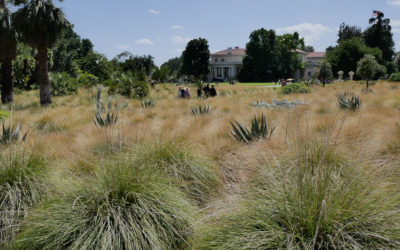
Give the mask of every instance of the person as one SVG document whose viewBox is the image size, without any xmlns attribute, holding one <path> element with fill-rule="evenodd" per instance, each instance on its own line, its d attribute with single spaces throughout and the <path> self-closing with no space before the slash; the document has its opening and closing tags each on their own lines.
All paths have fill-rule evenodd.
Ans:
<svg viewBox="0 0 400 250">
<path fill-rule="evenodd" d="M 197 90 L 197 98 L 201 98 L 202 94 L 202 90 L 200 86 L 199 86 Z"/>
<path fill-rule="evenodd" d="M 210 92 L 210 88 L 208 83 L 206 87 L 205 86 L 203 90 L 204 92 L 206 97 L 209 97 L 210 95 L 209 90 Z"/>
<path fill-rule="evenodd" d="M 185 88 L 185 92 L 184 97 L 188 99 L 190 99 L 190 89 L 189 88 Z"/>
<path fill-rule="evenodd" d="M 284 87 L 287 85 L 286 80 L 284 79 L 280 82 L 282 82 L 281 86 Z"/>
<path fill-rule="evenodd" d="M 213 97 L 217 96 L 217 93 L 215 88 L 213 84 L 209 92 L 209 94 L 212 98 Z"/>
<path fill-rule="evenodd" d="M 181 93 L 183 92 L 181 92 L 182 88 L 181 85 L 178 89 L 178 93 L 177 97 L 180 98 L 182 97 Z"/>
<path fill-rule="evenodd" d="M 184 87 L 180 87 L 180 98 L 185 98 L 185 92 L 186 92 Z"/>
</svg>

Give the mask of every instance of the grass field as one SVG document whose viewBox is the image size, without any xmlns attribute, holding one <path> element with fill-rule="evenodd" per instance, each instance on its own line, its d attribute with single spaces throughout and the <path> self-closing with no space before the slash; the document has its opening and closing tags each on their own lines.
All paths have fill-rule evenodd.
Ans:
<svg viewBox="0 0 400 250">
<path fill-rule="evenodd" d="M 277 85 L 273 82 L 267 83 L 245 83 L 237 82 L 236 85 L 243 86 L 249 86 L 247 87 L 256 86 L 273 86 Z M 230 86 L 230 83 L 229 82 L 226 82 L 222 83 L 214 83 L 218 86 Z"/>
<path fill-rule="evenodd" d="M 149 94 L 156 106 L 143 109 L 140 101 L 113 97 L 122 105 L 115 126 L 99 128 L 93 124 L 96 89 L 81 89 L 77 95 L 54 98 L 54 104 L 48 108 L 40 108 L 37 91 L 25 92 L 16 95 L 11 117 L 3 119 L 6 124 L 23 122 L 23 131 L 28 130 L 27 141 L 3 146 L 0 155 L 0 201 L 0 249 L 251 249 L 400 249 L 400 89 L 394 83 L 378 82 L 370 93 L 363 91 L 364 85 L 354 82 L 312 87 L 312 93 L 284 95 L 277 89 L 256 87 L 264 85 L 251 83 L 232 86 L 218 85 L 219 97 L 205 100 L 194 99 L 184 100 L 176 98 L 177 87 L 170 85 L 159 85 Z M 237 121 L 249 127 L 252 117 L 266 115 L 269 126 L 277 126 L 270 139 L 258 140 L 248 144 L 233 140 L 229 134 L 232 122 Z M 345 91 L 353 92 L 360 97 L 362 104 L 360 109 L 353 111 L 339 109 L 337 94 Z M 306 104 L 291 108 L 257 108 L 250 105 L 254 101 L 284 100 L 302 100 Z M 210 105 L 211 114 L 192 115 L 191 106 Z M 11 109 L 3 105 L 2 110 Z"/>
</svg>

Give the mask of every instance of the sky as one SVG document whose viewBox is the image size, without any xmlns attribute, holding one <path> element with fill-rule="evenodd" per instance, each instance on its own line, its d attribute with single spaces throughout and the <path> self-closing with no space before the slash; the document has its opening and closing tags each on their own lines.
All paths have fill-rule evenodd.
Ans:
<svg viewBox="0 0 400 250">
<path fill-rule="evenodd" d="M 95 44 L 95 50 L 106 55 L 110 60 L 121 52 L 129 51 L 135 55 L 152 55 L 155 59 L 156 64 L 160 65 L 171 58 L 180 56 L 188 41 L 194 38 L 202 37 L 208 39 L 211 53 L 235 46 L 244 47 L 249 40 L 250 33 L 258 28 L 273 29 L 279 34 L 298 32 L 305 38 L 306 45 L 312 45 L 318 51 L 324 51 L 327 47 L 336 45 L 338 27 L 342 23 L 359 26 L 364 29 L 368 27 L 368 21 L 372 16 L 372 10 L 378 10 L 384 12 L 386 18 L 390 18 L 397 50 L 400 50 L 400 0 L 251 0 L 106 0 L 67 0 L 56 4 L 62 8 L 70 22 L 74 25 L 74 30 L 83 38 L 88 38 Z"/>
</svg>

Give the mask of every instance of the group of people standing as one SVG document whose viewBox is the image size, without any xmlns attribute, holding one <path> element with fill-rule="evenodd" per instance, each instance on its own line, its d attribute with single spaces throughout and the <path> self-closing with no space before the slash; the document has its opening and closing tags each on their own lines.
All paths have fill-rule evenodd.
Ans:
<svg viewBox="0 0 400 250">
<path fill-rule="evenodd" d="M 198 87 L 197 92 L 197 97 L 200 98 L 202 97 L 204 91 L 204 95 L 206 98 L 211 97 L 215 97 L 217 96 L 217 92 L 213 84 L 211 87 L 211 89 L 209 84 L 207 84 L 203 89 L 200 87 Z"/>
<path fill-rule="evenodd" d="M 203 97 L 203 93 L 204 93 L 204 97 L 208 98 L 209 97 L 213 97 L 217 96 L 217 92 L 213 84 L 211 87 L 211 89 L 209 84 L 207 84 L 207 86 L 203 88 L 199 87 L 198 86 L 197 93 L 197 98 L 199 98 Z M 178 89 L 178 98 L 187 99 L 188 99 L 191 97 L 189 88 L 180 86 Z"/>
</svg>

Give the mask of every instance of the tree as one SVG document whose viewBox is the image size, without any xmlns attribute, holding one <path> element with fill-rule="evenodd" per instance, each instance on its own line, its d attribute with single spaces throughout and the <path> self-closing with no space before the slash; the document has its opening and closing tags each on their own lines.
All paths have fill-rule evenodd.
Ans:
<svg viewBox="0 0 400 250">
<path fill-rule="evenodd" d="M 206 39 L 202 38 L 190 40 L 182 54 L 182 65 L 181 70 L 184 75 L 193 76 L 194 78 L 199 80 L 205 78 L 209 72 L 209 68 L 210 54 L 208 42 Z"/>
<path fill-rule="evenodd" d="M 314 52 L 315 50 L 313 46 L 305 46 L 305 52 Z"/>
<path fill-rule="evenodd" d="M 178 57 L 168 60 L 168 61 L 161 65 L 161 67 L 166 66 L 170 69 L 170 74 L 178 74 L 179 70 L 180 71 L 182 63 L 182 57 Z"/>
<path fill-rule="evenodd" d="M 271 81 L 275 80 L 277 69 L 278 71 L 279 60 L 278 43 L 276 34 L 274 30 L 266 30 L 262 27 L 261 29 L 254 31 L 250 34 L 250 41 L 246 45 L 246 55 L 243 60 L 243 67 L 239 74 L 239 80 L 244 82 L 249 81 L 263 82 L 264 81 Z"/>
<path fill-rule="evenodd" d="M 363 37 L 363 34 L 361 28 L 357 26 L 350 26 L 344 23 L 342 23 L 339 28 L 338 37 L 339 37 L 337 41 L 338 44 L 343 41 L 350 40 L 356 37 L 361 38 Z"/>
<path fill-rule="evenodd" d="M 83 72 L 86 72 L 91 74 L 97 77 L 102 81 L 104 81 L 110 78 L 111 72 L 112 70 L 111 65 L 107 59 L 105 55 L 98 53 L 94 51 L 90 51 L 87 55 L 77 60 L 77 62 L 80 68 Z"/>
<path fill-rule="evenodd" d="M 400 52 L 397 52 L 396 56 L 394 60 L 394 62 L 396 66 L 396 71 L 400 72 Z"/>
<path fill-rule="evenodd" d="M 11 19 L 11 15 L 10 11 L 7 7 L 7 4 L 19 5 L 25 2 L 22 0 L 0 0 L 0 52 L 1 74 L 1 85 L 2 89 L 1 94 L 1 99 L 3 104 L 13 102 L 13 88 L 14 76 L 12 64 L 16 58 L 17 54 L 17 34 L 12 24 Z"/>
<path fill-rule="evenodd" d="M 170 68 L 169 70 L 168 66 L 161 66 L 160 68 L 156 67 L 154 69 L 151 77 L 152 79 L 153 80 L 159 83 L 165 83 L 168 79 L 169 74 L 170 76 Z"/>
<path fill-rule="evenodd" d="M 321 65 L 318 74 L 318 79 L 323 83 L 323 87 L 325 87 L 326 81 L 332 78 L 333 74 L 332 73 L 331 65 L 326 61 L 324 60 Z"/>
<path fill-rule="evenodd" d="M 366 89 L 370 88 L 369 87 L 369 80 L 373 79 L 373 78 L 378 71 L 381 66 L 379 65 L 374 56 L 367 54 L 358 62 L 357 75 L 361 76 L 365 81 L 366 79 Z"/>
<path fill-rule="evenodd" d="M 390 19 L 384 19 L 384 13 L 379 13 L 377 17 L 369 20 L 370 27 L 364 31 L 364 35 L 365 43 L 368 47 L 375 48 L 375 47 L 379 48 L 382 52 L 382 58 L 377 60 L 382 64 L 392 60 L 394 55 L 394 46 L 393 35 L 391 31 Z"/>
<path fill-rule="evenodd" d="M 357 64 L 360 59 L 366 54 L 370 54 L 374 56 L 379 59 L 382 57 L 382 52 L 377 48 L 370 48 L 365 45 L 362 39 L 356 37 L 349 40 L 343 40 L 340 44 L 333 48 L 327 49 L 327 61 L 331 64 L 333 73 L 336 75 L 338 71 L 342 70 L 346 76 L 350 71 L 356 72 L 357 68 Z"/>
<path fill-rule="evenodd" d="M 32 47 L 37 49 L 38 53 L 38 66 L 39 74 L 38 78 L 40 87 L 40 101 L 41 105 L 47 105 L 52 103 L 51 98 L 50 85 L 48 73 L 48 49 L 53 47 L 62 31 L 70 27 L 70 24 L 64 15 L 61 9 L 54 6 L 53 2 L 50 0 L 31 0 L 29 3 L 12 15 L 13 24 L 18 32 L 21 33 L 21 37 L 23 42 Z"/>
<path fill-rule="evenodd" d="M 300 69 L 302 67 L 302 63 L 301 58 L 296 51 L 296 49 L 304 48 L 304 39 L 300 39 L 299 35 L 296 31 L 294 34 L 286 34 L 277 37 L 278 49 L 278 55 L 279 65 L 278 70 L 275 75 L 281 78 L 289 78 L 293 76 L 296 70 Z"/>
</svg>

